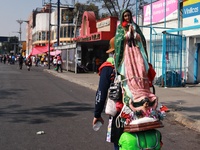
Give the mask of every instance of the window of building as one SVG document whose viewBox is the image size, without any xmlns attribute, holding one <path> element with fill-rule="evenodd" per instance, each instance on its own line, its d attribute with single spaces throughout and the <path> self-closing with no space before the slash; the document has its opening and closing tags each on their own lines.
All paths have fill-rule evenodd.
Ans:
<svg viewBox="0 0 200 150">
<path fill-rule="evenodd" d="M 46 38 L 48 41 L 49 39 L 49 31 L 47 31 Z"/>
<path fill-rule="evenodd" d="M 74 27 L 70 26 L 68 26 L 68 37 L 73 37 L 74 33 Z"/>
<path fill-rule="evenodd" d="M 64 36 L 63 30 L 64 30 L 62 26 L 60 29 L 60 37 L 63 38 Z"/>
<path fill-rule="evenodd" d="M 67 35 L 67 27 L 65 25 L 63 32 L 64 32 L 64 36 L 66 39 Z"/>
<path fill-rule="evenodd" d="M 42 36 L 41 32 L 39 32 L 38 39 L 40 41 Z"/>
<path fill-rule="evenodd" d="M 46 34 L 46 32 L 44 31 L 42 31 L 42 40 L 46 40 L 45 36 Z"/>
</svg>

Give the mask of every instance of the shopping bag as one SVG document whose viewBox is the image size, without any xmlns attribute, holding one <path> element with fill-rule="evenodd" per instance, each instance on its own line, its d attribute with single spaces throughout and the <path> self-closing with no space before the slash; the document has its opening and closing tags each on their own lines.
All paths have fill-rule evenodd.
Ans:
<svg viewBox="0 0 200 150">
<path fill-rule="evenodd" d="M 116 102 L 113 100 L 109 98 L 108 98 L 106 103 L 105 112 L 107 114 L 113 116 L 115 116 L 117 112 L 116 106 Z"/>
</svg>

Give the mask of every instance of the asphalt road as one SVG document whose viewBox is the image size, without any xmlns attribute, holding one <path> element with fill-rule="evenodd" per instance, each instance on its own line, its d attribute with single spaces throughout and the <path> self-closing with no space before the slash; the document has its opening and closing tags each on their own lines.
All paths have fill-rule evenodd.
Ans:
<svg viewBox="0 0 200 150">
<path fill-rule="evenodd" d="M 106 150 L 112 150 L 113 146 L 112 144 L 105 142 L 107 124 L 106 120 L 109 116 L 103 115 L 105 123 L 98 132 L 93 131 L 92 126 L 93 113 L 95 92 L 94 91 L 81 86 L 56 77 L 46 72 L 43 72 L 42 67 L 32 67 L 30 72 L 23 66 L 23 70 L 19 70 L 18 65 L 5 65 L 0 63 L 0 144 L 0 150 Z M 200 134 L 181 125 L 174 121 L 172 117 L 168 115 L 166 119 L 163 122 L 166 127 L 159 129 L 163 137 L 163 142 L 164 144 L 162 150 L 195 150 L 200 148 Z M 45 134 L 39 135 L 35 134 L 39 131 L 44 131 Z"/>
</svg>

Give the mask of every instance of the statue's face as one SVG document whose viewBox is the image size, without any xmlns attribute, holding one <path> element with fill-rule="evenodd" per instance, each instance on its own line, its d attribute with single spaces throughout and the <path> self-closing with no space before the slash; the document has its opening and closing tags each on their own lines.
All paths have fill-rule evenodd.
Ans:
<svg viewBox="0 0 200 150">
<path fill-rule="evenodd" d="M 129 12 L 125 12 L 123 15 L 123 17 L 124 21 L 129 22 L 130 22 L 131 16 Z"/>
</svg>

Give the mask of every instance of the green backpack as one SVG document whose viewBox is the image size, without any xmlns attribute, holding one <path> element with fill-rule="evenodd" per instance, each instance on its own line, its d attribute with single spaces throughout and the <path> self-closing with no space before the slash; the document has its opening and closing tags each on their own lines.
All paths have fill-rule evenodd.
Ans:
<svg viewBox="0 0 200 150">
<path fill-rule="evenodd" d="M 154 130 L 150 130 L 138 132 L 134 133 L 124 132 L 121 136 L 119 140 L 119 144 L 120 150 L 160 150 L 162 145 L 161 138 L 161 134 L 158 130 L 152 129 Z"/>
</svg>

